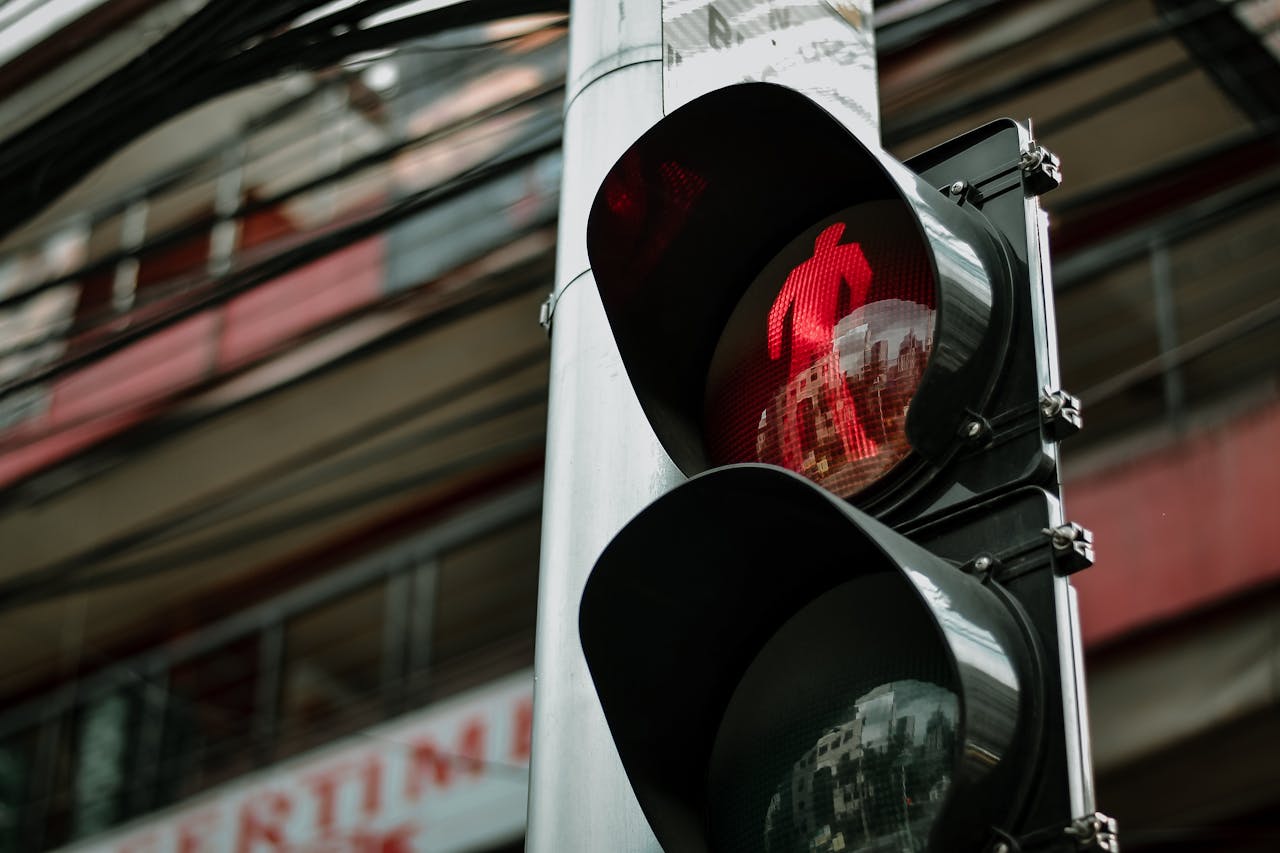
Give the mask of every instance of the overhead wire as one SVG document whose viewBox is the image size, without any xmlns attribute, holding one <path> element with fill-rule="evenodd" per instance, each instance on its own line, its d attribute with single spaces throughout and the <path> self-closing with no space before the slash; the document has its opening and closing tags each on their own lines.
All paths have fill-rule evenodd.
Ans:
<svg viewBox="0 0 1280 853">
<path fill-rule="evenodd" d="M 446 462 L 337 497 L 328 499 L 260 521 L 252 522 L 234 530 L 170 553 L 124 565 L 101 569 L 95 573 L 77 577 L 69 587 L 50 588 L 42 581 L 21 589 L 0 594 L 0 612 L 51 598 L 144 579 L 167 573 L 262 542 L 273 537 L 349 513 L 364 506 L 425 488 L 450 477 L 474 471 L 496 461 L 518 454 L 541 450 L 546 438 L 539 434 L 500 442 L 484 450 L 455 457 Z"/>
<path fill-rule="evenodd" d="M 482 49 L 516 42 L 540 33 L 568 28 L 568 17 L 562 17 L 522 32 L 483 41 L 437 45 L 418 43 L 388 49 L 374 56 L 346 61 L 340 64 L 345 68 L 357 68 L 402 56 L 421 54 L 440 54 L 461 51 Z"/>
<path fill-rule="evenodd" d="M 304 374 L 285 380 L 259 392 L 195 414 L 148 422 L 148 427 L 127 433 L 113 444 L 112 454 L 127 452 L 131 444 L 142 442 L 151 444 L 212 419 L 264 393 L 277 393 L 326 373 L 341 369 L 352 362 L 370 357 L 418 337 L 430 330 L 444 326 L 501 304 L 523 294 L 547 288 L 551 275 L 550 258 L 548 254 L 541 260 L 488 274 L 461 290 L 452 291 L 427 313 L 398 324 L 391 330 L 376 336 L 364 343 L 318 365 Z M 0 492 L 0 499 L 13 506 L 30 506 L 61 490 L 62 484 L 55 482 L 51 490 L 36 480 L 29 489 L 21 482 Z M 550 222 L 543 222 L 541 232 L 537 227 L 530 231 L 531 236 L 543 233 Z"/>
<path fill-rule="evenodd" d="M 302 452 L 285 455 L 249 478 L 239 480 L 152 523 L 18 576 L 0 581 L 0 601 L 9 593 L 52 580 L 62 581 L 105 561 L 197 531 L 206 524 L 227 521 L 226 509 L 233 506 L 255 508 L 262 505 L 261 495 L 275 493 L 283 499 L 297 495 L 289 475 L 300 470 L 320 471 L 304 480 L 349 471 L 348 463 L 331 460 L 335 455 L 356 445 L 374 440 L 441 407 L 487 389 L 545 359 L 543 348 L 521 352 L 477 374 L 446 386 L 437 392 L 412 401 L 370 421 L 344 431 Z"/>
<path fill-rule="evenodd" d="M 192 106 L 291 68 L 317 68 L 330 66 L 345 56 L 443 30 L 534 12 L 566 12 L 567 0 L 470 0 L 365 29 L 349 28 L 373 11 L 392 4 L 384 0 L 367 0 L 315 22 L 265 37 L 245 47 L 245 33 L 233 33 L 240 41 L 220 53 L 208 48 L 208 40 L 219 33 L 247 0 L 213 0 L 159 43 L 46 118 L 0 145 L 0 178 L 18 188 L 10 204 L 0 210 L 0 233 L 5 233 L 42 208 L 128 141 Z M 181 73 L 155 76 L 156 67 L 164 68 L 170 52 L 180 62 Z M 335 36 L 335 25 L 349 27 Z"/>
<path fill-rule="evenodd" d="M 240 220 L 270 209 L 392 159 L 399 155 L 443 140 L 497 117 L 504 116 L 562 93 L 564 84 L 557 83 L 518 96 L 415 137 L 396 141 L 345 163 L 335 169 L 264 197 L 244 200 L 227 218 Z M 87 277 L 108 272 L 126 259 L 137 258 L 203 235 L 221 219 L 218 215 L 209 214 L 173 227 L 153 235 L 136 248 L 108 253 L 86 265 L 0 300 L 0 310 L 11 309 L 56 288 L 76 283 Z M 0 351 L 0 357 L 31 351 L 49 343 L 105 325 L 127 322 L 130 313 L 121 313 L 108 305 L 80 319 L 67 331 L 58 324 L 51 324 L 51 334 Z M 167 288 L 164 284 L 152 285 L 138 295 L 132 312 L 138 313 L 150 303 L 170 299 L 184 288 L 185 282 L 180 279 Z M 216 281 L 203 272 L 195 276 L 196 283 L 214 285 Z"/>
<path fill-rule="evenodd" d="M 1069 76 L 1127 56 L 1138 50 L 1176 36 L 1179 32 L 1245 0 L 1222 0 L 1212 6 L 1199 6 L 1114 37 L 1058 60 L 1051 60 L 1015 76 L 968 95 L 949 96 L 944 105 L 887 122 L 884 132 L 885 145 L 897 145 L 980 111 L 996 106 L 1005 101 L 1059 81 Z M 1037 130 L 1043 131 L 1042 123 L 1037 121 Z"/>
<path fill-rule="evenodd" d="M 1171 368 L 1179 366 L 1236 340 L 1245 335 L 1257 332 L 1280 319 L 1280 299 L 1275 299 L 1221 324 L 1190 340 L 1106 378 L 1083 391 L 1080 395 L 1082 402 L 1096 404 L 1111 398 L 1141 382 L 1158 377 Z"/>
<path fill-rule="evenodd" d="M 140 321 L 111 338 L 8 383 L 0 384 L 0 400 L 26 389 L 48 381 L 118 351 L 144 337 L 230 299 L 288 271 L 325 256 L 336 249 L 372 235 L 435 204 L 457 197 L 490 178 L 514 172 L 560 148 L 558 131 L 552 138 L 534 140 L 512 154 L 485 162 L 468 169 L 446 182 L 412 194 L 376 213 L 351 224 L 340 226 L 321 236 L 222 278 L 216 290 L 199 296 L 160 316 Z"/>
<path fill-rule="evenodd" d="M 435 143 L 497 117 L 511 113 L 563 92 L 563 83 L 557 82 L 526 93 L 522 93 L 492 106 L 454 120 L 417 136 L 395 141 L 345 163 L 330 171 L 266 197 L 245 199 L 236 209 L 222 216 L 233 219 L 242 219 L 288 201 L 302 194 L 319 188 L 391 159 L 404 152 Z M 207 214 L 151 235 L 133 249 L 120 249 L 103 255 L 84 265 L 14 294 L 0 298 L 0 310 L 9 310 L 48 290 L 111 270 L 122 261 L 169 247 L 205 233 L 223 217 Z"/>
<path fill-rule="evenodd" d="M 1196 72 L 1201 66 L 1194 60 L 1177 60 L 1120 86 L 1102 93 L 1062 112 L 1036 121 L 1036 133 L 1041 134 L 1057 133 L 1080 122 L 1096 117 L 1099 113 L 1114 108 Z"/>
<path fill-rule="evenodd" d="M 112 196 L 92 202 L 90 207 L 4 251 L 9 254 L 37 251 L 50 239 L 68 226 L 86 221 L 91 225 L 96 225 L 125 210 L 138 199 L 195 187 L 196 183 L 187 179 L 205 177 L 205 183 L 212 184 L 218 177 L 220 153 L 243 138 L 243 132 L 252 133 L 288 118 L 323 96 L 343 81 L 325 81 L 304 93 L 246 119 L 238 129 L 177 164 L 143 180 Z M 558 19 L 512 35 L 454 46 L 416 46 L 412 44 L 388 49 L 372 57 L 341 62 L 338 67 L 349 70 L 358 69 L 370 63 L 418 53 L 444 53 L 493 47 L 516 42 L 547 31 L 566 28 L 567 17 Z M 415 90 L 400 84 L 392 92 L 381 95 L 380 102 L 385 106 L 396 104 Z M 293 132 L 274 143 L 285 146 L 314 138 L 311 129 L 298 128 Z M 29 292 L 40 292 L 33 287 L 0 299 L 0 310 L 18 301 Z M 352 115 L 347 105 L 328 112 L 335 119 Z M 82 267 L 69 275 L 59 275 L 59 282 L 85 273 Z M 457 68 L 457 77 L 465 76 L 473 70 L 469 65 Z M 115 262 L 127 253 L 117 252 L 108 256 Z M 41 282 L 36 287 L 47 286 L 51 282 Z M 94 260 L 107 263 L 106 258 Z M 275 156 L 274 150 L 265 156 Z"/>
<path fill-rule="evenodd" d="M 304 332 L 286 339 L 244 362 L 238 363 L 232 371 L 209 378 L 211 382 L 225 381 L 228 377 L 253 368 L 268 360 L 368 316 L 395 310 L 397 306 L 405 307 L 409 302 L 422 302 L 422 292 L 409 291 L 393 293 L 369 303 L 349 310 L 340 315 L 307 328 Z M 20 432 L 0 439 L 0 454 L 15 452 L 44 441 L 52 437 L 103 419 L 141 410 L 198 392 L 210 384 L 205 382 L 178 392 L 167 388 L 150 395 L 132 398 L 125 402 L 92 410 L 78 417 L 61 420 L 37 432 Z M 551 218 L 537 220 L 511 236 L 516 239 L 538 233 L 554 224 Z M 427 317 L 449 305 L 438 301 L 425 308 Z"/>
</svg>

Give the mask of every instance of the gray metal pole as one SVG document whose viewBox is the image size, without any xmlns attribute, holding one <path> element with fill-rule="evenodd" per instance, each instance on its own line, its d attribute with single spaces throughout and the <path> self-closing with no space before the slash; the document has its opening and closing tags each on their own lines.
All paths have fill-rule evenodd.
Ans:
<svg viewBox="0 0 1280 853">
<path fill-rule="evenodd" d="M 552 350 L 536 656 L 534 720 L 526 849 L 532 853 L 568 853 L 596 851 L 657 853 L 660 849 L 635 799 L 614 746 L 583 657 L 577 629 L 578 601 L 593 562 L 614 534 L 644 506 L 682 479 L 656 440 L 625 377 L 591 274 L 586 252 L 585 225 L 590 203 L 606 171 L 633 141 L 662 116 L 662 41 L 660 0 L 580 0 L 572 5 L 563 175 L 556 282 L 551 305 Z"/>
<path fill-rule="evenodd" d="M 664 93 L 668 111 L 713 88 L 748 79 L 777 81 L 809 93 L 871 144 L 878 144 L 878 116 L 869 0 L 640 0 L 575 0 L 572 6 L 563 175 L 556 282 L 549 308 L 552 339 L 548 432 L 537 637 L 534 719 L 526 849 L 532 853 L 658 853 L 659 849 L 626 778 L 587 669 L 578 634 L 578 605 L 590 568 L 609 541 L 639 510 L 683 479 L 655 438 L 628 383 L 592 278 L 585 246 L 586 219 L 591 201 L 606 172 L 630 144 L 664 115 Z"/>
</svg>

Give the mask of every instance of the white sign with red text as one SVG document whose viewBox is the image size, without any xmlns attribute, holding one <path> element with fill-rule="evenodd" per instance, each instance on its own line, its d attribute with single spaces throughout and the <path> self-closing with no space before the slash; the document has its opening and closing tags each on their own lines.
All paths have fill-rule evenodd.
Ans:
<svg viewBox="0 0 1280 853">
<path fill-rule="evenodd" d="M 526 671 L 361 733 L 307 755 L 215 789 L 199 797 L 71 848 L 81 853 L 431 853 L 473 850 L 519 838 L 525 827 L 532 714 L 532 674 Z"/>
</svg>

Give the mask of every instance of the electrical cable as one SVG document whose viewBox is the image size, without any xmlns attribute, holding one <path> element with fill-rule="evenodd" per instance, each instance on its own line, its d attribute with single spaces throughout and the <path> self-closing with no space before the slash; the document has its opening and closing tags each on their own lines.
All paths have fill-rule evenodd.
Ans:
<svg viewBox="0 0 1280 853">
<path fill-rule="evenodd" d="M 438 54 L 489 48 L 522 40 L 536 34 L 558 29 L 567 29 L 568 17 L 555 20 L 520 33 L 484 41 L 444 45 L 415 44 L 402 47 L 392 48 L 375 56 L 343 62 L 341 66 L 345 68 L 361 68 L 368 65 L 406 55 L 427 54 Z"/>
<path fill-rule="evenodd" d="M 217 14 L 225 26 L 227 10 L 240 8 L 228 0 L 214 0 L 153 48 L 75 99 L 70 104 L 0 145 L 0 178 L 23 190 L 0 213 L 0 234 L 5 233 L 49 203 L 116 150 L 149 129 L 192 106 L 293 67 L 325 67 L 347 55 L 447 29 L 535 12 L 565 12 L 566 0 L 475 0 L 422 13 L 365 30 L 353 30 L 320 40 L 316 25 L 379 6 L 385 0 L 369 0 L 327 18 L 265 39 L 230 56 L 182 49 L 189 42 L 204 43 L 196 27 L 217 30 L 216 20 L 206 26 L 201 14 Z M 184 59 L 182 75 L 155 76 L 155 65 L 162 65 L 169 52 Z"/>
<path fill-rule="evenodd" d="M 50 149 L 68 148 L 65 141 L 69 135 L 80 145 L 97 145 L 76 132 L 96 115 L 113 116 L 127 103 L 146 101 L 161 94 L 166 88 L 179 89 L 183 80 L 168 73 L 174 63 L 191 66 L 202 60 L 212 61 L 213 56 L 201 49 L 220 29 L 235 19 L 249 0 L 212 0 L 181 23 L 165 37 L 132 59 L 116 72 L 92 86 L 55 111 L 0 145 L 0 174 L 17 174 L 32 159 L 42 159 Z M 129 85 L 117 85 L 126 79 Z"/>
<path fill-rule="evenodd" d="M 549 389 L 541 386 L 455 418 L 443 424 L 424 428 L 399 439 L 341 458 L 306 472 L 293 480 L 276 480 L 256 493 L 242 496 L 243 500 L 224 503 L 219 509 L 200 516 L 191 526 L 174 526 L 147 542 L 150 547 L 242 517 L 271 503 L 286 501 L 303 495 L 311 488 L 329 484 L 338 479 L 420 449 L 430 443 L 455 437 L 466 429 L 480 426 L 514 414 L 525 412 L 546 404 Z M 533 366 L 546 366 L 543 362 L 535 362 Z"/>
<path fill-rule="evenodd" d="M 9 310 L 47 291 L 66 284 L 74 284 L 85 278 L 109 272 L 124 260 L 144 257 L 148 254 L 202 235 L 224 218 L 243 219 L 276 206 L 391 159 L 400 154 L 447 139 L 455 134 L 563 93 L 564 83 L 556 83 L 506 100 L 482 111 L 465 116 L 415 137 L 390 143 L 340 166 L 334 170 L 263 198 L 245 200 L 232 212 L 221 217 L 215 214 L 209 214 L 152 235 L 137 247 L 110 252 L 82 266 L 12 295 L 0 299 L 0 311 Z M 1 357 L 20 350 L 14 348 L 0 352 Z M 117 320 L 122 316 L 113 312 L 110 319 Z"/>
<path fill-rule="evenodd" d="M 1206 8 L 1198 8 L 1176 17 L 1167 18 L 1093 46 L 1059 60 L 1049 62 L 1017 76 L 961 98 L 949 98 L 944 106 L 887 123 L 884 134 L 885 146 L 897 145 L 961 119 L 975 112 L 995 106 L 1007 100 L 1126 55 L 1144 47 L 1177 35 L 1181 30 L 1244 0 L 1223 0 L 1219 4 Z"/>
<path fill-rule="evenodd" d="M 232 375 L 249 369 L 345 326 L 353 321 L 390 310 L 394 307 L 416 298 L 414 292 L 397 292 L 380 299 L 347 311 L 340 315 L 308 328 L 300 334 L 283 341 L 242 364 L 237 365 Z M 80 417 L 61 421 L 37 434 L 21 433 L 0 439 L 0 454 L 16 452 L 68 431 L 103 419 L 121 415 L 173 400 L 176 393 L 170 389 L 142 398 L 136 398 L 122 404 L 96 409 Z M 536 233 L 554 224 L 553 220 L 540 220 L 512 235 L 515 240 Z M 179 395 L 197 393 L 210 383 L 199 383 L 194 388 L 184 389 Z M 219 382 L 228 378 L 228 373 L 213 377 L 212 382 Z M 431 310 L 437 310 L 444 306 L 434 305 Z"/>
<path fill-rule="evenodd" d="M 276 461 L 246 480 L 240 480 L 155 522 L 0 583 L 0 596 L 54 579 L 61 581 L 104 561 L 198 531 L 204 522 L 217 523 L 237 516 L 225 514 L 228 507 L 246 511 L 262 506 L 262 495 L 272 496 L 273 489 L 282 499 L 297 496 L 296 485 L 286 478 L 297 471 L 320 472 L 304 476 L 304 481 L 350 473 L 348 465 L 338 460 L 326 469 L 325 462 L 339 452 L 375 439 L 438 408 L 489 388 L 534 364 L 545 363 L 545 352 L 540 348 L 522 352 L 486 370 L 425 397 L 411 402 L 373 420 L 346 431 L 300 453 L 292 454 Z M 369 462 L 382 461 L 379 457 L 367 457 Z"/>
<path fill-rule="evenodd" d="M 48 599 L 141 580 L 185 568 L 190 564 L 225 555 L 280 535 L 313 525 L 317 522 L 340 516 L 376 502 L 422 489 L 454 476 L 478 469 L 502 459 L 543 448 L 546 438 L 539 434 L 498 443 L 484 450 L 455 458 L 442 464 L 296 510 L 286 511 L 274 517 L 251 523 L 229 533 L 212 536 L 208 540 L 160 556 L 102 570 L 88 576 L 76 577 L 73 584 L 50 587 L 48 581 L 29 581 L 29 585 L 0 593 L 0 612 L 31 605 Z"/>
<path fill-rule="evenodd" d="M 1170 368 L 1180 366 L 1212 351 L 1245 335 L 1259 331 L 1280 319 L 1280 299 L 1276 299 L 1249 311 L 1163 353 L 1113 375 L 1084 390 L 1079 397 L 1084 403 L 1095 404 L 1111 398 L 1141 382 L 1158 377 Z"/>
<path fill-rule="evenodd" d="M 1038 121 L 1035 126 L 1037 134 L 1050 134 L 1059 132 L 1082 121 L 1090 119 L 1107 110 L 1114 108 L 1198 71 L 1201 65 L 1194 60 L 1178 60 L 1114 89 L 1086 101 L 1060 113 Z"/>
<path fill-rule="evenodd" d="M 128 323 L 129 319 L 144 316 L 146 308 L 159 302 L 170 301 L 186 292 L 192 292 L 187 286 L 190 277 L 177 279 L 177 286 L 153 286 L 147 288 L 148 300 L 140 300 L 132 313 L 122 315 L 107 307 L 101 311 L 101 318 L 89 315 L 104 324 Z M 254 204 L 253 209 L 260 205 L 267 208 L 302 192 L 309 191 L 318 186 L 323 186 L 327 177 L 321 177 Z M 37 350 L 55 340 L 52 336 L 24 342 L 1 353 L 0 356 Z M 210 287 L 216 287 L 218 280 L 209 278 L 202 271 L 196 281 Z M 339 169 L 339 173 L 365 168 L 367 164 L 354 163 L 345 168 Z M 66 324 L 57 324 L 54 330 L 59 330 Z"/>
<path fill-rule="evenodd" d="M 390 226 L 437 203 L 458 197 L 489 178 L 517 171 L 560 147 L 559 135 L 552 139 L 529 145 L 516 153 L 469 169 L 447 182 L 415 193 L 362 220 L 336 228 L 330 233 L 225 277 L 216 291 L 194 299 L 169 313 L 142 321 L 110 339 L 79 353 L 42 367 L 18 380 L 0 385 L 0 399 L 50 380 L 111 354 L 146 336 L 230 299 L 284 273 L 324 256 L 341 247 L 381 232 Z"/>
<path fill-rule="evenodd" d="M 190 177 L 199 177 L 217 166 L 211 163 L 219 152 L 235 142 L 236 136 L 221 139 L 197 154 L 159 174 L 130 187 L 126 192 L 95 203 L 85 218 L 95 224 L 121 212 L 140 197 L 150 196 L 161 192 L 192 188 L 196 185 L 185 180 Z M 244 128 L 249 132 L 287 118 L 332 88 L 332 83 L 327 83 L 244 120 Z M 558 20 L 513 36 L 494 39 L 487 43 L 473 43 L 467 47 L 496 46 L 561 26 Z M 51 236 L 66 226 L 63 222 L 44 233 L 8 250 L 13 253 L 36 251 Z M 312 138 L 308 131 L 301 131 L 285 138 L 279 143 L 284 146 Z M 412 93 L 410 89 L 402 88 L 381 100 L 385 104 L 393 104 Z M 418 52 L 409 47 L 401 49 L 392 48 L 376 59 L 388 58 L 406 52 Z M 455 76 L 463 77 L 473 70 L 468 67 L 459 67 Z M 332 113 L 336 118 L 348 112 L 344 107 Z M 357 67 L 363 60 L 345 64 L 341 67 Z M 216 172 L 208 179 L 210 183 L 217 178 Z M 264 156 L 274 156 L 277 152 L 273 151 Z M 253 166 L 251 160 L 245 167 Z M 441 47 L 441 53 L 449 49 Z"/>
</svg>

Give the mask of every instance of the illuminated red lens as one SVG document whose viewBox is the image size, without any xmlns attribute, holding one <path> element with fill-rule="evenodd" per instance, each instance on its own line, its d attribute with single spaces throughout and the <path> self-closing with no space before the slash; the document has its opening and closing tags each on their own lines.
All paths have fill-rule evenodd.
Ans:
<svg viewBox="0 0 1280 853">
<path fill-rule="evenodd" d="M 755 461 L 779 465 L 806 476 L 845 498 L 878 480 L 911 451 L 905 433 L 906 414 L 932 350 L 936 301 L 935 276 L 914 219 L 903 203 L 884 201 L 857 205 L 817 224 L 788 245 L 756 278 L 731 317 L 712 360 L 706 398 L 706 438 L 713 465 Z"/>
</svg>

